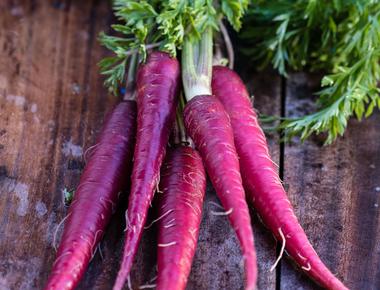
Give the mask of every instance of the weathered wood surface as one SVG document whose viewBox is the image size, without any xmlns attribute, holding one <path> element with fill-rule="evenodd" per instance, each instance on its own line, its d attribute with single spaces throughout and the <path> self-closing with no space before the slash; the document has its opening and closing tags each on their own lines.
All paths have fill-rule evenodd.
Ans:
<svg viewBox="0 0 380 290">
<path fill-rule="evenodd" d="M 62 190 L 76 188 L 84 162 L 82 158 L 83 151 L 93 144 L 105 113 L 118 99 L 108 95 L 103 86 L 96 64 L 107 52 L 97 44 L 96 37 L 101 30 L 108 30 L 113 17 L 107 1 L 84 1 L 57 0 L 9 1 L 0 1 L 0 266 L 0 289 L 42 289 L 54 259 L 54 232 L 66 213 L 62 200 Z M 376 115 L 363 123 L 351 122 L 346 136 L 330 147 L 321 147 L 321 140 L 314 138 L 302 145 L 298 141 L 286 146 L 277 145 L 278 136 L 270 136 L 272 156 L 279 165 L 297 214 L 317 251 L 329 267 L 352 289 L 380 289 L 380 230 L 379 226 L 380 180 L 377 173 L 380 166 L 380 114 Z M 242 263 L 236 238 L 225 217 L 214 216 L 209 212 L 214 207 L 209 201 L 217 201 L 213 189 L 209 186 L 205 205 L 199 244 L 190 278 L 188 289 L 242 289 Z M 292 75 L 282 87 L 280 78 L 272 74 L 254 74 L 246 69 L 244 75 L 250 89 L 254 93 L 257 109 L 267 114 L 297 115 L 310 109 L 308 98 L 316 83 L 314 79 L 301 74 Z M 285 259 L 275 272 L 268 272 L 276 257 L 276 242 L 252 212 L 260 272 L 259 289 L 319 289 Z M 78 289 L 110 289 L 117 270 L 121 252 L 124 223 L 123 216 L 126 194 L 121 207 L 114 216 L 101 245 L 102 256 L 98 251 Z M 132 275 L 132 283 L 135 289 L 155 276 L 155 227 L 145 232 Z M 156 213 L 152 210 L 150 218 Z"/>
</svg>

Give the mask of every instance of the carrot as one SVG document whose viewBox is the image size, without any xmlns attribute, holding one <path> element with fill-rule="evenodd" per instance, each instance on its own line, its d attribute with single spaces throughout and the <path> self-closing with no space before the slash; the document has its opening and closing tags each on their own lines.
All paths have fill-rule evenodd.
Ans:
<svg viewBox="0 0 380 290">
<path fill-rule="evenodd" d="M 254 246 L 253 233 L 249 212 L 241 177 L 238 157 L 234 143 L 233 133 L 229 118 L 222 104 L 215 96 L 211 95 L 212 56 L 213 50 L 212 44 L 213 38 L 211 29 L 206 29 L 199 42 L 188 39 L 184 42 L 182 53 L 182 74 L 185 96 L 188 101 L 183 111 L 184 121 L 187 132 L 193 141 L 204 162 L 206 170 L 218 196 L 226 212 L 222 214 L 227 215 L 236 233 L 240 243 L 245 265 L 246 289 L 252 290 L 256 288 L 257 274 L 256 254 Z"/>
<path fill-rule="evenodd" d="M 109 221 L 120 192 L 127 186 L 128 177 L 131 170 L 131 165 L 134 142 L 136 111 L 136 101 L 123 101 L 116 106 L 108 116 L 100 133 L 96 144 L 82 175 L 67 216 L 67 219 L 55 262 L 49 278 L 45 287 L 46 290 L 59 289 L 59 290 L 74 289 L 82 277 L 99 242 Z"/>
<path fill-rule="evenodd" d="M 159 216 L 158 231 L 158 256 L 157 260 L 158 266 L 157 290 L 178 290 L 185 289 L 193 258 L 195 252 L 202 213 L 202 207 L 206 184 L 206 177 L 202 160 L 198 152 L 192 148 L 187 146 L 180 146 L 169 151 L 167 155 L 166 160 L 161 170 L 160 188 L 163 192 L 158 192 L 159 204 L 158 210 Z"/>
<path fill-rule="evenodd" d="M 226 67 L 216 66 L 213 68 L 212 83 L 212 90 L 215 95 L 222 103 L 230 117 L 234 133 L 235 143 L 240 160 L 240 164 L 244 185 L 247 191 L 247 198 L 253 205 L 264 222 L 274 234 L 277 240 L 281 241 L 287 252 L 304 271 L 309 276 L 322 286 L 328 289 L 347 289 L 328 269 L 320 259 L 311 245 L 297 219 L 269 154 L 265 136 L 259 125 L 256 114 L 252 107 L 248 93 L 242 81 L 236 73 Z"/>
<path fill-rule="evenodd" d="M 121 265 L 113 290 L 122 289 L 130 271 L 142 234 L 149 206 L 153 198 L 154 192 L 158 184 L 159 176 L 159 172 L 165 153 L 170 132 L 175 115 L 175 110 L 177 102 L 177 96 L 180 84 L 180 69 L 178 61 L 167 54 L 162 52 L 153 52 L 149 57 L 146 64 L 142 65 L 139 70 L 137 76 L 137 106 L 138 110 L 136 144 L 134 155 L 134 163 L 132 172 L 131 189 L 126 217 L 127 226 L 126 231 L 124 251 Z"/>
<path fill-rule="evenodd" d="M 240 174 L 239 162 L 236 151 L 233 139 L 233 133 L 228 116 L 218 99 L 210 95 L 204 95 L 195 97 L 187 103 L 184 112 L 184 117 L 185 125 L 190 136 L 194 141 L 204 161 L 207 172 L 219 198 L 223 206 L 227 211 L 228 217 L 237 235 L 240 242 L 245 262 L 246 284 L 246 289 L 255 289 L 257 277 L 256 255 L 254 248 L 253 234 L 248 207 L 245 199 L 245 195 Z"/>
</svg>

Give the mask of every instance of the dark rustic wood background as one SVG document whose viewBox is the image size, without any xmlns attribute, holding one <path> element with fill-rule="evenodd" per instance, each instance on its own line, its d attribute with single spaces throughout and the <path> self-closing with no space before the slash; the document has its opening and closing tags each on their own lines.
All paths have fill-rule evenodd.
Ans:
<svg viewBox="0 0 380 290">
<path fill-rule="evenodd" d="M 118 99 L 107 94 L 102 84 L 103 80 L 98 72 L 97 63 L 108 52 L 97 43 L 98 32 L 108 29 L 113 20 L 109 1 L 75 0 L 0 0 L 0 285 L 0 289 L 41 289 L 54 259 L 54 234 L 67 209 L 63 206 L 62 193 L 64 189 L 75 189 L 84 164 L 82 153 L 93 144 L 105 113 Z M 355 121 L 350 122 L 346 135 L 329 147 L 322 147 L 322 139 L 315 137 L 302 144 L 296 140 L 291 144 L 279 145 L 277 135 L 269 136 L 272 155 L 277 163 L 297 215 L 316 249 L 329 268 L 352 289 L 380 289 L 380 219 L 379 215 L 380 193 L 380 114 L 376 113 L 373 117 L 360 123 Z M 211 201 L 218 201 L 209 185 L 199 242 L 188 289 L 242 289 L 242 262 L 236 238 L 225 217 L 210 215 Z M 311 94 L 318 86 L 318 77 L 304 74 L 293 74 L 285 80 L 272 73 L 255 73 L 246 66 L 241 72 L 254 95 L 257 109 L 266 114 L 293 116 L 312 110 Z M 274 272 L 268 271 L 276 258 L 277 245 L 271 235 L 258 220 L 252 210 L 260 273 L 259 289 L 320 289 L 294 267 L 288 259 L 283 259 Z M 121 253 L 124 201 L 112 223 L 79 288 L 84 289 L 111 289 Z M 132 275 L 133 288 L 147 283 L 155 274 L 155 229 L 146 231 Z M 58 241 L 61 230 L 57 230 Z"/>
</svg>

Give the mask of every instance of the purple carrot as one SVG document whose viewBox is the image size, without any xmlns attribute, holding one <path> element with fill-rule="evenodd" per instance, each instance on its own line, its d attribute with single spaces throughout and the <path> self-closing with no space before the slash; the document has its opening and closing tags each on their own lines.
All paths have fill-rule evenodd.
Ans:
<svg viewBox="0 0 380 290">
<path fill-rule="evenodd" d="M 123 101 L 115 107 L 106 120 L 97 141 L 82 175 L 67 216 L 63 234 L 52 271 L 44 290 L 63 290 L 74 289 L 83 275 L 102 236 L 109 221 L 120 192 L 127 186 L 132 166 L 131 163 L 134 143 L 136 116 L 136 101 Z"/>
<path fill-rule="evenodd" d="M 170 150 L 167 155 L 166 160 L 161 170 L 160 190 L 163 191 L 158 193 L 159 203 L 158 213 L 160 218 L 158 225 L 158 267 L 157 290 L 184 290 L 186 285 L 197 243 L 198 235 L 202 213 L 203 200 L 205 192 L 206 182 L 206 177 L 201 157 L 197 151 L 190 147 L 186 146 L 181 146 Z"/>
<path fill-rule="evenodd" d="M 235 143 L 240 160 L 240 164 L 244 185 L 247 191 L 247 198 L 253 205 L 265 224 L 273 233 L 278 241 L 282 242 L 285 249 L 305 273 L 325 288 L 338 290 L 347 289 L 328 269 L 322 262 L 309 242 L 305 233 L 298 221 L 278 175 L 273 162 L 270 157 L 265 136 L 258 122 L 256 114 L 252 107 L 247 90 L 239 76 L 227 67 L 217 66 L 213 68 L 212 90 L 215 95 L 223 104 L 230 117 L 234 133 Z"/>
<path fill-rule="evenodd" d="M 239 161 L 234 143 L 233 133 L 229 118 L 223 106 L 217 98 L 211 94 L 211 84 L 213 44 L 212 28 L 206 28 L 199 42 L 188 39 L 184 42 L 182 53 L 182 73 L 185 95 L 188 101 L 184 110 L 184 121 L 187 132 L 198 149 L 203 160 L 208 174 L 218 196 L 225 210 L 223 214 L 227 215 L 237 235 L 240 244 L 245 266 L 245 290 L 255 290 L 257 281 L 257 266 L 252 227 L 247 203 L 240 173 Z"/>
<path fill-rule="evenodd" d="M 137 77 L 137 105 L 138 111 L 137 124 L 136 143 L 133 168 L 131 182 L 131 189 L 126 219 L 127 224 L 124 249 L 121 266 L 113 289 L 118 290 L 122 289 L 129 274 L 142 234 L 149 206 L 151 202 L 159 180 L 159 173 L 169 136 L 175 116 L 175 112 L 180 82 L 180 67 L 178 62 L 175 58 L 171 58 L 167 53 L 159 52 L 153 52 L 149 57 L 146 63 L 140 67 Z"/>
<path fill-rule="evenodd" d="M 194 141 L 205 163 L 205 166 L 212 183 L 223 206 L 227 211 L 229 220 L 235 230 L 241 245 L 245 264 L 246 282 L 246 288 L 251 290 L 255 289 L 257 278 L 256 254 L 254 248 L 253 234 L 248 207 L 245 199 L 245 195 L 240 174 L 239 162 L 235 148 L 233 138 L 233 132 L 227 114 L 224 110 L 223 106 L 214 96 L 208 95 L 194 97 L 186 106 L 184 112 L 185 125 L 190 136 Z"/>
</svg>

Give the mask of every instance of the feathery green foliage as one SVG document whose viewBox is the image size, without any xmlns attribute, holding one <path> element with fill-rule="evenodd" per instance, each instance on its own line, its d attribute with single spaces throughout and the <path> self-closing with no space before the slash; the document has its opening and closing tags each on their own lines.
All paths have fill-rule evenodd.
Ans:
<svg viewBox="0 0 380 290">
<path fill-rule="evenodd" d="M 139 53 L 144 61 L 146 55 L 147 49 L 156 47 L 175 56 L 178 49 L 181 49 L 185 37 L 192 39 L 200 39 L 201 35 L 209 26 L 218 31 L 218 22 L 225 17 L 232 26 L 237 30 L 241 27 L 241 19 L 248 6 L 249 0 L 169 0 L 165 1 L 153 0 L 148 1 L 116 0 L 114 3 L 115 14 L 120 23 L 112 26 L 113 29 L 121 35 L 120 37 L 110 36 L 103 33 L 100 36 L 101 43 L 113 52 L 114 56 L 103 59 L 100 64 L 102 74 L 108 76 L 104 84 L 115 92 L 119 84 L 123 82 L 125 75 L 125 70 L 130 55 L 134 53 Z"/>
<path fill-rule="evenodd" d="M 243 50 L 264 67 L 270 64 L 282 74 L 286 76 L 288 69 L 297 70 L 325 70 L 331 72 L 322 79 L 318 102 L 320 110 L 312 114 L 297 118 L 289 118 L 280 125 L 288 138 L 299 134 L 303 140 L 313 133 L 328 132 L 326 143 L 331 143 L 340 135 L 344 133 L 349 118 L 354 115 L 359 119 L 370 116 L 375 107 L 380 107 L 380 92 L 377 86 L 380 76 L 380 0 L 275 0 L 271 1 L 255 0 L 245 20 L 242 36 L 248 44 Z"/>
</svg>

